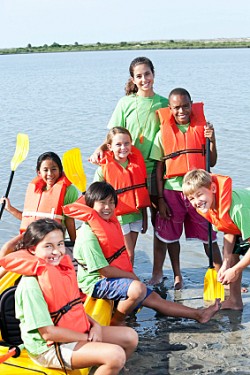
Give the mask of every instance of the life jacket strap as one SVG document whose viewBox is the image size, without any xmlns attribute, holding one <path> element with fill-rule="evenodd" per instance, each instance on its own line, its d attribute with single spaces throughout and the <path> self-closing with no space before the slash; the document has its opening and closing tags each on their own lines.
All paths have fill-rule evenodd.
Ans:
<svg viewBox="0 0 250 375">
<path fill-rule="evenodd" d="M 162 160 L 166 160 L 174 158 L 183 154 L 192 153 L 201 153 L 204 157 L 206 153 L 205 144 L 204 146 L 203 144 L 201 149 L 189 149 L 179 150 L 172 153 L 166 155 L 162 157 Z"/>
<path fill-rule="evenodd" d="M 68 303 L 64 306 L 58 310 L 50 313 L 51 317 L 53 320 L 54 325 L 57 325 L 59 321 L 65 313 L 66 313 L 74 306 L 82 302 L 81 298 L 80 297 L 78 298 L 73 300 Z"/>
<path fill-rule="evenodd" d="M 45 212 L 47 213 L 43 212 L 29 211 L 25 211 L 22 213 L 22 217 L 36 217 L 47 218 L 63 220 L 63 216 L 62 215 L 58 215 L 54 213 L 54 211 L 53 209 L 51 213 Z"/>
<path fill-rule="evenodd" d="M 107 260 L 109 264 L 114 260 L 118 258 L 126 249 L 126 248 L 124 245 L 122 248 L 118 250 L 111 256 L 105 259 Z M 78 265 L 80 265 L 86 272 L 88 269 L 86 263 L 82 263 L 75 259 Z"/>
<path fill-rule="evenodd" d="M 126 248 L 124 245 L 122 248 L 117 251 L 111 256 L 105 259 L 107 260 L 109 264 L 120 256 L 126 249 Z"/>
<path fill-rule="evenodd" d="M 123 193 L 127 191 L 134 190 L 140 188 L 147 187 L 146 181 L 145 183 L 138 184 L 122 188 L 116 190 L 116 193 L 119 194 Z"/>
</svg>

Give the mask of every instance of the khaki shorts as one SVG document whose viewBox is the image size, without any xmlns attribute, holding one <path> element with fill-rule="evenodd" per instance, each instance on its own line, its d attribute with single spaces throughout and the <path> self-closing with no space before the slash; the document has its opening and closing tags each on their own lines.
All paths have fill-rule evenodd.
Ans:
<svg viewBox="0 0 250 375">
<path fill-rule="evenodd" d="M 29 353 L 30 358 L 37 364 L 43 367 L 50 368 L 56 368 L 61 369 L 62 367 L 58 359 L 54 345 L 52 345 L 49 350 L 37 356 L 32 355 Z M 65 365 L 65 368 L 72 371 L 71 362 L 73 351 L 74 349 L 77 344 L 77 342 L 72 342 L 70 343 L 66 343 L 60 344 L 60 349 L 62 358 Z"/>
</svg>

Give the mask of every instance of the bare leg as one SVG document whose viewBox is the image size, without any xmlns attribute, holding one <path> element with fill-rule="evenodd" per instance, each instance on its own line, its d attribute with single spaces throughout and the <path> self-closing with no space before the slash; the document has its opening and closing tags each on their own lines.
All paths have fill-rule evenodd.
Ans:
<svg viewBox="0 0 250 375">
<path fill-rule="evenodd" d="M 175 290 L 179 290 L 182 289 L 183 285 L 181 272 L 180 267 L 180 244 L 178 240 L 177 242 L 169 243 L 168 244 L 168 250 L 171 263 L 174 275 L 174 288 Z"/>
<path fill-rule="evenodd" d="M 149 280 L 149 284 L 152 285 L 158 284 L 162 281 L 163 273 L 163 266 L 166 255 L 167 248 L 167 244 L 161 241 L 157 238 L 155 234 L 154 235 L 154 249 L 153 266 L 153 270 L 151 279 Z"/>
<path fill-rule="evenodd" d="M 137 280 L 134 280 L 130 285 L 128 289 L 127 294 L 128 298 L 125 300 L 119 301 L 116 311 L 113 316 L 111 323 L 112 326 L 121 325 L 125 324 L 124 323 L 125 317 L 135 309 L 138 305 L 145 297 L 147 292 L 146 285 Z"/>
<path fill-rule="evenodd" d="M 138 236 L 138 234 L 140 233 L 131 231 L 131 232 L 127 233 L 129 234 L 124 235 L 124 239 L 126 248 L 128 252 L 132 265 L 134 265 L 134 252 Z"/>
<path fill-rule="evenodd" d="M 217 242 L 214 242 L 213 245 L 213 263 L 216 271 L 218 272 L 222 264 L 222 259 L 219 247 Z M 208 244 L 203 243 L 204 247 L 207 256 L 209 257 L 209 251 Z"/>
<path fill-rule="evenodd" d="M 126 360 L 132 355 L 138 344 L 138 335 L 132 328 L 126 327 L 108 327 L 102 327 L 102 342 L 79 342 L 74 349 L 72 357 L 72 368 L 76 369 L 94 366 L 99 366 L 95 373 L 101 375 L 114 375 L 119 374 L 120 370 L 124 367 Z"/>
<path fill-rule="evenodd" d="M 167 316 L 178 317 L 193 319 L 201 323 L 205 323 L 209 321 L 212 317 L 220 308 L 220 300 L 216 298 L 215 304 L 207 308 L 201 309 L 196 309 L 185 306 L 178 303 L 162 299 L 156 292 L 152 292 L 143 302 L 143 306 L 151 308 L 162 314 Z"/>
<path fill-rule="evenodd" d="M 222 309 L 242 310 L 243 308 L 243 303 L 241 293 L 241 289 L 242 273 L 241 273 L 236 281 L 230 284 L 229 283 L 230 294 L 229 298 L 222 303 Z M 233 254 L 233 261 L 231 265 L 232 266 L 233 266 L 239 262 L 239 256 L 235 254 L 234 256 Z"/>
</svg>

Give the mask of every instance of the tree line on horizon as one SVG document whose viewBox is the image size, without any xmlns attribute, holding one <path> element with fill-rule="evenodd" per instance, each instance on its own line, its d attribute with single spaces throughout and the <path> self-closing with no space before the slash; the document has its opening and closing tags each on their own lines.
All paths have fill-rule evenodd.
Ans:
<svg viewBox="0 0 250 375">
<path fill-rule="evenodd" d="M 46 44 L 42 46 L 33 46 L 29 43 L 24 47 L 10 48 L 0 49 L 0 54 L 10 54 L 33 53 L 63 52 L 78 51 L 87 51 L 110 50 L 153 49 L 197 49 L 220 48 L 250 48 L 250 38 L 240 39 L 225 39 L 221 40 L 217 39 L 213 40 L 165 40 L 154 41 L 132 42 L 127 42 L 123 41 L 119 43 L 103 43 L 99 42 L 92 44 L 79 44 L 77 41 L 73 44 L 60 44 L 55 42 L 50 45 Z"/>
</svg>

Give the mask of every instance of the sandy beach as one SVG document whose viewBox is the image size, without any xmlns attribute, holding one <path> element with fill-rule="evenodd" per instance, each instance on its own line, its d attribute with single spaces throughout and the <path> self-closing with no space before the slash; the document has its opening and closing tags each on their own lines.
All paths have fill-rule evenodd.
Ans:
<svg viewBox="0 0 250 375">
<path fill-rule="evenodd" d="M 145 308 L 133 319 L 128 320 L 128 325 L 135 328 L 139 334 L 140 341 L 137 351 L 127 365 L 129 372 L 134 375 L 187 374 L 193 375 L 206 374 L 222 374 L 226 375 L 239 374 L 250 374 L 250 361 L 249 357 L 250 343 L 250 292 L 243 293 L 244 312 L 220 310 L 207 324 L 200 324 L 192 320 L 168 318 L 157 315 L 154 311 Z M 208 260 L 204 253 L 202 244 L 196 241 L 188 242 L 183 238 L 181 242 L 182 247 L 181 254 L 181 263 L 184 279 L 184 287 L 182 291 L 173 292 L 173 277 L 169 259 L 167 254 L 164 266 L 164 281 L 155 288 L 162 296 L 170 300 L 175 300 L 191 307 L 204 308 L 203 293 L 203 283 L 208 264 Z M 146 235 L 141 235 L 138 241 L 135 265 L 135 271 L 145 283 L 150 279 L 152 267 L 152 234 L 150 229 Z M 249 269 L 243 273 L 243 285 L 249 287 Z M 223 237 L 219 236 L 218 241 L 221 248 Z"/>
</svg>

